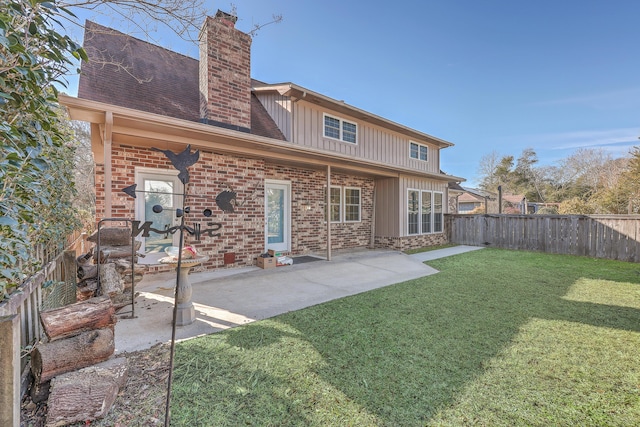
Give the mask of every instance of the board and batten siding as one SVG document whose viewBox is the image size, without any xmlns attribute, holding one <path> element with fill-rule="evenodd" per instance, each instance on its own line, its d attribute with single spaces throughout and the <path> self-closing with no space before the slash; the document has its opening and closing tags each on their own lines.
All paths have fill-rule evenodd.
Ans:
<svg viewBox="0 0 640 427">
<path fill-rule="evenodd" d="M 375 190 L 375 232 L 377 236 L 399 237 L 401 222 L 399 215 L 399 211 L 398 207 L 401 202 L 401 198 L 399 192 L 399 182 L 398 178 L 376 179 Z"/>
<path fill-rule="evenodd" d="M 309 102 L 302 100 L 293 102 L 287 97 L 274 94 L 260 94 L 259 99 L 290 142 L 308 147 L 332 152 L 349 157 L 377 162 L 430 173 L 439 173 L 439 148 L 425 140 L 413 140 L 403 135 L 346 115 L 323 109 Z M 324 137 L 324 114 L 328 114 L 357 124 L 357 143 L 355 144 Z M 415 142 L 428 147 L 428 161 L 423 161 L 410 158 L 410 142 Z"/>
<path fill-rule="evenodd" d="M 285 96 L 275 93 L 268 94 L 260 94 L 257 96 L 260 101 L 283 134 L 287 141 L 291 141 L 292 117 L 291 110 L 292 112 L 292 102 L 290 97 Z"/>
</svg>

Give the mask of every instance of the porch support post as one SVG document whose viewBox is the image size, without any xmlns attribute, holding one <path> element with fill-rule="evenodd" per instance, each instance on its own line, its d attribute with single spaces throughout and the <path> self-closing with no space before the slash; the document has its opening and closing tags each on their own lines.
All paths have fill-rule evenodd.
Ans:
<svg viewBox="0 0 640 427">
<path fill-rule="evenodd" d="M 327 261 L 331 261 L 331 209 L 331 190 L 330 192 L 331 184 L 331 166 L 327 164 L 327 182 L 326 201 L 327 235 Z"/>
<path fill-rule="evenodd" d="M 372 200 L 371 224 L 370 249 L 375 249 L 375 241 L 376 223 L 375 225 L 376 219 L 376 188 L 377 180 L 374 180 Z"/>
<path fill-rule="evenodd" d="M 21 366 L 20 355 L 21 336 L 20 327 L 20 318 L 17 314 L 9 316 L 0 316 L 0 425 L 10 427 L 19 427 L 20 423 L 20 394 L 21 390 L 20 379 L 20 370 Z"/>
<path fill-rule="evenodd" d="M 104 189 L 105 205 L 104 218 L 112 218 L 112 139 L 113 113 L 107 110 L 105 115 L 104 144 Z"/>
</svg>

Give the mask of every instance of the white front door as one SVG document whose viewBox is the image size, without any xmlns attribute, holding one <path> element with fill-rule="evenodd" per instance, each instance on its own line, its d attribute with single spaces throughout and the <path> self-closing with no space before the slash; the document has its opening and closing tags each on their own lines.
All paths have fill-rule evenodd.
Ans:
<svg viewBox="0 0 640 427">
<path fill-rule="evenodd" d="M 182 184 L 175 173 L 160 173 L 156 171 L 137 171 L 136 180 L 138 193 L 136 199 L 136 219 L 142 222 L 152 221 L 151 227 L 158 230 L 164 230 L 179 224 L 179 220 L 175 215 L 175 208 L 183 208 L 180 204 L 183 190 Z M 139 258 L 139 262 L 143 264 L 156 264 L 158 260 L 166 255 L 164 248 L 178 245 L 178 232 L 166 235 L 150 232 L 148 237 L 138 236 L 137 239 L 143 241 L 139 252 L 146 254 L 144 258 Z M 155 205 L 161 205 L 163 210 L 159 213 L 152 211 Z"/>
<path fill-rule="evenodd" d="M 291 186 L 290 182 L 286 181 L 265 180 L 265 248 L 280 251 L 290 251 L 291 209 Z"/>
</svg>

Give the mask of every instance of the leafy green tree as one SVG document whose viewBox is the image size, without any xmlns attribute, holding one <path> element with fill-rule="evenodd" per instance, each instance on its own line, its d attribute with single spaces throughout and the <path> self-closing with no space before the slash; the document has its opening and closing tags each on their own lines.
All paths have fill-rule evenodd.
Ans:
<svg viewBox="0 0 640 427">
<path fill-rule="evenodd" d="M 64 85 L 64 76 L 69 70 L 72 58 L 87 59 L 83 49 L 68 37 L 58 33 L 52 26 L 60 16 L 70 14 L 65 9 L 56 7 L 56 1 L 32 0 L 3 0 L 0 7 L 0 122 L 0 237 L 0 300 L 30 272 L 30 250 L 34 244 L 62 238 L 75 225 L 71 205 L 73 190 L 73 157 L 74 147 L 72 135 L 58 111 L 55 83 Z"/>
<path fill-rule="evenodd" d="M 565 200 L 561 202 L 558 208 L 558 214 L 570 214 L 587 215 L 595 213 L 595 209 L 592 203 L 590 203 L 576 196 L 570 199 Z"/>
</svg>

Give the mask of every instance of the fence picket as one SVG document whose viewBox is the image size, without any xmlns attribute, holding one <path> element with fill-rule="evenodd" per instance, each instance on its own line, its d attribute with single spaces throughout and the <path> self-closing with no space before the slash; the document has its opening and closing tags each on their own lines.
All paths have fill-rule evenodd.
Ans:
<svg viewBox="0 0 640 427">
<path fill-rule="evenodd" d="M 600 215 L 578 216 L 542 215 L 509 215 L 499 214 L 461 215 L 447 215 L 450 239 L 452 243 L 481 246 L 487 245 L 510 249 L 520 249 L 563 254 L 568 254 L 640 262 L 640 215 Z"/>
</svg>

